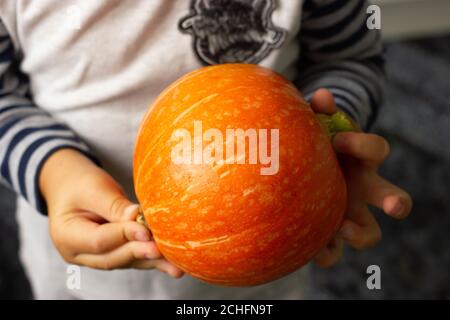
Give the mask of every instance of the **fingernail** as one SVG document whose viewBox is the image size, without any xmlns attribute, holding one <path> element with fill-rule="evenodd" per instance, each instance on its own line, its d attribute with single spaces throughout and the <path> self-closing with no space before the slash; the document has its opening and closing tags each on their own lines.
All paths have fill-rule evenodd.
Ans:
<svg viewBox="0 0 450 320">
<path fill-rule="evenodd" d="M 403 208 L 403 203 L 402 205 L 401 201 L 398 201 L 395 205 L 390 211 L 390 214 L 394 215 L 398 215 L 402 212 Z"/>
<path fill-rule="evenodd" d="M 135 240 L 140 241 L 150 241 L 150 237 L 147 233 L 140 231 L 135 233 Z"/>
<path fill-rule="evenodd" d="M 138 204 L 133 204 L 124 209 L 124 215 L 127 217 L 131 216 L 137 213 L 139 206 Z"/>
<path fill-rule="evenodd" d="M 344 228 L 343 226 L 339 232 L 339 235 L 344 239 L 348 239 L 352 237 L 353 236 L 353 232 L 351 228 L 350 227 L 344 226 Z"/>
</svg>

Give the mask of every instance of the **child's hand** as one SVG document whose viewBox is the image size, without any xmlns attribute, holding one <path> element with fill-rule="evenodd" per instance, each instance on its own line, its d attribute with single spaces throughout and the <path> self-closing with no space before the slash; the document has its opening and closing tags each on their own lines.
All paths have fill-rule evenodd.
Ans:
<svg viewBox="0 0 450 320">
<path fill-rule="evenodd" d="M 40 174 L 40 188 L 48 207 L 50 233 L 56 247 L 62 256 L 67 262 L 86 266 L 93 268 L 108 270 L 120 268 L 150 269 L 155 268 L 176 278 L 182 276 L 182 271 L 165 260 L 151 239 L 151 235 L 147 228 L 134 221 L 138 213 L 138 206 L 130 202 L 125 196 L 119 185 L 104 171 L 80 153 L 71 149 L 61 149 L 53 154 L 45 163 Z"/>
<path fill-rule="evenodd" d="M 346 216 L 342 226 L 338 234 L 326 248 L 322 249 L 315 258 L 315 262 L 320 266 L 325 267 L 331 266 L 338 262 L 341 256 L 344 241 L 356 249 L 365 249 L 373 246 L 379 242 L 382 234 L 378 223 L 367 206 L 371 205 L 380 208 L 389 216 L 399 219 L 405 218 L 410 213 L 412 206 L 412 200 L 406 192 L 379 176 L 377 170 L 389 154 L 389 144 L 385 139 L 377 135 L 360 132 L 343 132 L 336 135 L 333 141 L 334 149 L 338 154 L 342 168 L 344 172 L 348 189 L 348 206 Z M 332 93 L 325 89 L 321 89 L 315 92 L 311 102 L 312 109 L 317 113 L 331 114 L 337 111 Z"/>
</svg>

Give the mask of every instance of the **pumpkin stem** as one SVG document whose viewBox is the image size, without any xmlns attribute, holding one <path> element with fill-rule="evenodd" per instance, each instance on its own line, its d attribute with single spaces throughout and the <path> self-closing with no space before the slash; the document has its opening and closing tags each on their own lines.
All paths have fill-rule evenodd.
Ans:
<svg viewBox="0 0 450 320">
<path fill-rule="evenodd" d="M 357 131 L 358 127 L 352 119 L 345 113 L 341 111 L 339 111 L 331 115 L 321 114 L 317 114 L 318 119 L 320 123 L 324 129 L 331 141 L 337 133 L 342 132 L 353 131 Z"/>
<path fill-rule="evenodd" d="M 148 227 L 147 223 L 146 221 L 142 210 L 140 206 L 139 209 L 137 210 L 139 210 L 138 214 L 136 218 L 136 222 L 137 222 L 147 227 Z"/>
</svg>

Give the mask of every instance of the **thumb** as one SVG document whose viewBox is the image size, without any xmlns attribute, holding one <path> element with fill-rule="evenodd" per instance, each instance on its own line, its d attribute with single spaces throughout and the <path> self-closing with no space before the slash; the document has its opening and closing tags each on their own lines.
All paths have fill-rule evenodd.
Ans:
<svg viewBox="0 0 450 320">
<path fill-rule="evenodd" d="M 122 195 L 119 195 L 115 198 L 111 198 L 110 203 L 109 209 L 105 214 L 104 218 L 111 222 L 130 221 L 135 221 L 138 215 L 139 211 L 139 205 L 132 202 Z"/>
<path fill-rule="evenodd" d="M 93 179 L 87 188 L 89 190 L 95 190 L 95 192 L 84 192 L 79 194 L 78 203 L 82 203 L 85 210 L 96 214 L 110 222 L 115 222 L 135 220 L 139 212 L 139 205 L 132 202 L 127 198 L 122 188 L 112 177 L 105 173 L 100 172 L 100 174 Z"/>
<path fill-rule="evenodd" d="M 314 94 L 311 100 L 311 107 L 315 113 L 330 114 L 332 114 L 338 111 L 335 102 L 333 94 L 328 90 L 326 89 L 318 89 Z"/>
</svg>

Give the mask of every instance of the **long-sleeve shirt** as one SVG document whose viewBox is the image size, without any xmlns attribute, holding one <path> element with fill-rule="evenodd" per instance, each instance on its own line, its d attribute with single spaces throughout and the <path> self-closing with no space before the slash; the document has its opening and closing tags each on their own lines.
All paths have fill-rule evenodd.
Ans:
<svg viewBox="0 0 450 320">
<path fill-rule="evenodd" d="M 326 0 L 195 0 L 191 1 L 101 0 L 38 0 L 7 0 L 0 3 L 0 180 L 26 199 L 37 211 L 45 213 L 46 208 L 38 187 L 38 177 L 43 164 L 49 156 L 59 149 L 69 147 L 80 151 L 93 159 L 99 159 L 103 166 L 132 194 L 131 160 L 135 135 L 141 119 L 148 106 L 167 85 L 183 74 L 204 65 L 231 62 L 256 63 L 274 69 L 296 83 L 308 100 L 318 88 L 328 88 L 333 92 L 338 106 L 352 116 L 365 129 L 372 123 L 381 99 L 381 85 L 383 74 L 382 48 L 379 31 L 366 27 L 368 1 Z"/>
</svg>

